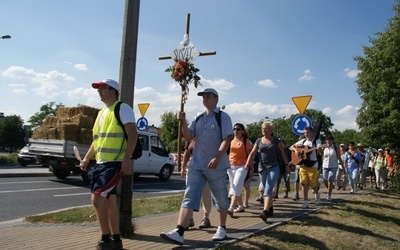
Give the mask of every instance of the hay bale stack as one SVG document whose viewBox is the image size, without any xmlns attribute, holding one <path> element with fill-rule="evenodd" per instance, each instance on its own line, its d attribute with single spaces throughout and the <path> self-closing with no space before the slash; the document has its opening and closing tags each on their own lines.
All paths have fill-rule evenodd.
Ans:
<svg viewBox="0 0 400 250">
<path fill-rule="evenodd" d="M 81 144 L 90 144 L 92 140 L 92 129 L 99 110 L 95 108 L 87 106 L 80 106 L 76 107 L 59 107 L 56 113 L 56 116 L 47 116 L 42 126 L 37 128 L 33 131 L 32 138 L 37 139 L 50 139 L 69 140 L 76 141 Z"/>
<path fill-rule="evenodd" d="M 92 107 L 81 105 L 83 106 L 71 107 L 59 107 L 56 114 L 57 117 L 61 117 L 68 118 L 78 115 L 86 115 L 92 117 L 96 117 L 99 110 L 100 109 L 97 109 Z"/>
</svg>

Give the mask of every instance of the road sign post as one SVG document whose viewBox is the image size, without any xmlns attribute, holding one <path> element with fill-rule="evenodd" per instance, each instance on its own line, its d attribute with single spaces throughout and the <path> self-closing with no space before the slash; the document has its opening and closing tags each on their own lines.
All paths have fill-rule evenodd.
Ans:
<svg viewBox="0 0 400 250">
<path fill-rule="evenodd" d="M 304 115 L 300 115 L 296 116 L 292 123 L 292 130 L 296 135 L 300 136 L 304 135 L 304 128 L 307 126 L 312 126 L 312 122 L 310 118 L 308 116 Z"/>
</svg>

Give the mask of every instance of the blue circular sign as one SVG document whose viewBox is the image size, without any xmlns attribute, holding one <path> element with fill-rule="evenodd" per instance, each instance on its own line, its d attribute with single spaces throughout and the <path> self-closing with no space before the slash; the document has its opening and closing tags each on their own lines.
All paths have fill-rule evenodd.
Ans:
<svg viewBox="0 0 400 250">
<path fill-rule="evenodd" d="M 292 122 L 292 130 L 296 135 L 300 136 L 304 135 L 304 128 L 307 126 L 312 126 L 312 122 L 310 118 L 308 116 L 304 115 L 299 115 L 295 117 L 295 118 Z"/>
<path fill-rule="evenodd" d="M 138 119 L 137 122 L 137 129 L 140 131 L 145 131 L 148 126 L 148 120 L 144 117 L 142 117 Z"/>
</svg>

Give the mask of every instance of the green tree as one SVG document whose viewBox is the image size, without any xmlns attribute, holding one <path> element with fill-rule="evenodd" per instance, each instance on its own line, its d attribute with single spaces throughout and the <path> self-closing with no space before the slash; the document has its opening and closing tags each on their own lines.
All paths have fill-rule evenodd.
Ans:
<svg viewBox="0 0 400 250">
<path fill-rule="evenodd" d="M 298 141 L 299 136 L 295 134 L 292 130 L 292 122 L 298 114 L 293 114 L 289 117 L 282 117 L 271 120 L 275 127 L 274 135 L 279 137 L 285 140 L 288 146 L 289 146 Z M 331 121 L 330 117 L 325 115 L 322 111 L 317 110 L 313 109 L 305 110 L 305 114 L 313 121 L 320 121 L 322 124 L 321 135 L 330 135 L 331 133 L 330 131 L 334 124 Z M 249 138 L 253 143 L 258 138 L 262 136 L 261 127 L 263 122 L 267 120 L 261 119 L 260 121 L 249 124 L 245 127 L 249 136 Z M 320 136 L 319 139 L 324 139 L 324 136 Z"/>
<path fill-rule="evenodd" d="M 361 138 L 361 133 L 353 129 L 347 129 L 343 131 L 339 131 L 335 129 L 336 130 L 333 130 L 331 135 L 334 137 L 335 143 L 336 144 L 342 144 L 342 143 L 346 145 L 351 141 L 356 143 L 356 144 L 361 142 L 362 143 L 368 146 L 370 146 L 369 145 L 362 141 Z"/>
<path fill-rule="evenodd" d="M 259 120 L 261 121 L 251 123 L 246 125 L 245 128 L 248 135 L 248 139 L 253 143 L 257 140 L 256 139 L 261 137 L 262 136 L 261 127 L 264 120 Z"/>
<path fill-rule="evenodd" d="M 400 119 L 400 52 L 400 5 L 396 4 L 393 8 L 395 16 L 389 20 L 388 24 L 385 31 L 376 33 L 376 38 L 370 38 L 371 47 L 363 46 L 364 56 L 355 56 L 354 60 L 358 62 L 358 68 L 360 72 L 356 81 L 358 88 L 358 92 L 363 101 L 356 120 L 361 130 L 363 140 L 370 145 L 379 145 L 389 147 L 398 151 L 399 147 L 400 130 L 398 129 L 398 122 Z"/>
<path fill-rule="evenodd" d="M 171 149 L 172 152 L 176 152 L 177 150 L 178 124 L 178 121 L 176 117 L 176 114 L 172 112 L 165 112 L 165 113 L 161 115 L 161 133 L 160 137 L 167 147 Z"/>
<path fill-rule="evenodd" d="M 11 115 L 13 116 L 7 116 L 3 118 L 0 119 L 0 145 L 3 146 L 8 147 L 13 151 L 16 149 L 21 148 L 26 144 L 24 141 L 25 135 L 25 131 L 23 127 L 23 121 L 21 117 L 16 115 Z"/>
<path fill-rule="evenodd" d="M 61 104 L 63 103 L 55 104 L 55 102 L 50 102 L 50 103 L 43 105 L 40 108 L 40 112 L 36 112 L 33 116 L 30 117 L 28 121 L 31 125 L 33 127 L 41 126 L 44 120 L 47 116 L 55 116 L 57 111 L 59 107 L 63 107 L 65 105 Z"/>
<path fill-rule="evenodd" d="M 278 129 L 279 130 L 275 129 L 276 133 L 275 134 L 286 141 L 288 147 L 299 140 L 299 136 L 295 134 L 292 130 L 292 121 L 300 114 L 293 114 L 289 117 L 284 119 L 280 118 L 274 119 L 273 122 Z M 325 135 L 331 135 L 330 129 L 331 130 L 334 124 L 331 122 L 331 118 L 323 113 L 322 111 L 313 109 L 307 109 L 304 114 L 310 118 L 312 122 L 317 121 L 321 122 L 322 125 L 320 134 L 319 139 L 324 140 Z"/>
</svg>

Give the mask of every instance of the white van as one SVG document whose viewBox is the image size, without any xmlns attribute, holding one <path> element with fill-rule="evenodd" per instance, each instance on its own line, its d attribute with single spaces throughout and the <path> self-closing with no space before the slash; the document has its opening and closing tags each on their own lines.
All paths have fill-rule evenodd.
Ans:
<svg viewBox="0 0 400 250">
<path fill-rule="evenodd" d="M 134 168 L 133 170 L 135 178 L 142 174 L 152 174 L 158 176 L 162 180 L 168 180 L 173 172 L 174 170 L 174 158 L 165 147 L 163 143 L 156 133 L 152 133 L 138 131 L 139 139 L 142 146 L 142 156 L 138 159 L 134 161 Z"/>
</svg>

